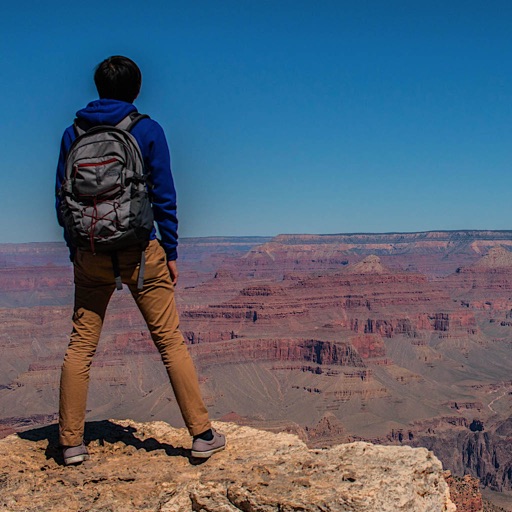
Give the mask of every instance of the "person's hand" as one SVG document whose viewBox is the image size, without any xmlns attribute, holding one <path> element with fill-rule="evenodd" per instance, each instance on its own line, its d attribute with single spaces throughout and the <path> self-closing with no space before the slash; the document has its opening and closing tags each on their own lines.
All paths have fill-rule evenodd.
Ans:
<svg viewBox="0 0 512 512">
<path fill-rule="evenodd" d="M 172 261 L 168 261 L 167 263 L 169 270 L 170 275 L 173 285 L 176 286 L 178 279 L 179 274 L 176 260 Z"/>
</svg>

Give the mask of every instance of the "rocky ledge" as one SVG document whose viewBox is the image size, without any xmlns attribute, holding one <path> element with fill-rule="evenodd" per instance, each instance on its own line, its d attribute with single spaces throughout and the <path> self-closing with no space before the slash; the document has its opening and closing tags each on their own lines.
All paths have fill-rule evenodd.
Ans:
<svg viewBox="0 0 512 512">
<path fill-rule="evenodd" d="M 282 511 L 419 512 L 455 511 L 439 460 L 426 449 L 394 446 L 386 447 L 360 442 L 335 446 L 329 449 L 310 449 L 293 434 L 275 434 L 229 423 L 219 423 L 214 425 L 228 436 L 228 448 L 204 462 L 191 458 L 190 438 L 184 429 L 176 429 L 163 422 L 137 423 L 130 421 L 111 420 L 88 423 L 85 436 L 92 459 L 76 467 L 64 467 L 57 445 L 57 429 L 52 425 L 11 435 L 0 441 L 0 509 L 12 511 L 143 511 L 178 512 L 194 511 L 215 512 L 247 511 L 260 512 Z"/>
</svg>

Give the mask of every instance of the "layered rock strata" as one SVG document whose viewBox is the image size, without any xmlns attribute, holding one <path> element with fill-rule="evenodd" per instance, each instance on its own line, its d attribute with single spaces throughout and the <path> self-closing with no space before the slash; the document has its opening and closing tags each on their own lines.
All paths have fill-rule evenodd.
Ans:
<svg viewBox="0 0 512 512">
<path fill-rule="evenodd" d="M 184 334 L 199 369 L 204 395 L 213 418 L 232 417 L 247 425 L 281 431 L 297 431 L 311 446 L 322 447 L 352 440 L 418 444 L 432 449 L 449 469 L 461 476 L 468 471 L 494 490 L 512 490 L 510 435 L 501 425 L 510 415 L 512 400 L 510 378 L 512 335 L 512 232 L 435 232 L 402 234 L 310 236 L 279 236 L 272 240 L 232 239 L 184 240 L 180 254 L 181 283 L 177 295 Z M 59 372 L 70 329 L 72 275 L 63 244 L 29 244 L 13 248 L 0 246 L 1 323 L 0 346 L 0 436 L 32 424 L 52 421 L 57 409 Z M 179 414 L 162 365 L 140 315 L 127 291 L 113 296 L 92 371 L 88 418 L 123 417 L 179 421 Z"/>
<path fill-rule="evenodd" d="M 381 233 L 318 235 L 281 235 L 274 237 L 271 241 L 253 248 L 234 267 L 234 275 L 242 275 L 246 277 L 282 278 L 285 273 L 292 271 L 321 271 L 338 269 L 342 266 L 353 263 L 370 254 L 376 254 L 388 263 L 393 262 L 393 266 L 405 268 L 434 276 L 445 276 L 455 271 L 457 267 L 470 265 L 487 252 L 491 247 L 502 246 L 512 248 L 512 231 L 482 231 L 468 230 L 466 231 L 436 231 L 413 233 Z"/>
</svg>

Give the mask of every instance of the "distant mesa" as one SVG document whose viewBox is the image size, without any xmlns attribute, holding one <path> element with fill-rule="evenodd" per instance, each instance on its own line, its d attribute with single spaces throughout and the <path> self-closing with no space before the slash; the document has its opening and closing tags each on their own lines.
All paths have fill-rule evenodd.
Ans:
<svg viewBox="0 0 512 512">
<path fill-rule="evenodd" d="M 500 245 L 490 248 L 487 253 L 472 264 L 463 266 L 456 269 L 456 274 L 482 274 L 500 272 L 508 275 L 512 269 L 512 252 Z"/>
<path fill-rule="evenodd" d="M 490 248 L 489 252 L 474 264 L 474 267 L 481 268 L 503 268 L 512 267 L 512 253 L 503 247 L 501 246 Z"/>
<path fill-rule="evenodd" d="M 361 261 L 347 268 L 347 273 L 356 274 L 380 274 L 391 273 L 392 271 L 383 265 L 379 257 L 375 255 L 369 255 Z"/>
</svg>

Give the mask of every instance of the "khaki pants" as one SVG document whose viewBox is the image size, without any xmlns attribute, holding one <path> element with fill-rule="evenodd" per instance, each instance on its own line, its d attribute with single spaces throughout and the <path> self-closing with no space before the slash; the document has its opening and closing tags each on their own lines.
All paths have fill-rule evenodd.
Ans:
<svg viewBox="0 0 512 512">
<path fill-rule="evenodd" d="M 196 435 L 210 429 L 208 414 L 202 399 L 195 369 L 179 327 L 179 322 L 174 299 L 174 287 L 171 281 L 165 253 L 157 240 L 152 240 L 146 250 L 146 265 L 143 290 L 137 291 L 137 279 L 141 252 L 139 247 L 118 252 L 119 266 L 123 282 L 128 286 L 146 322 L 166 369 L 185 423 L 191 435 Z M 61 446 L 77 446 L 83 439 L 90 366 L 98 343 L 106 309 L 115 287 L 111 257 L 106 254 L 95 254 L 78 250 L 74 261 L 75 299 L 72 334 L 62 367 L 60 387 L 59 427 Z"/>
</svg>

